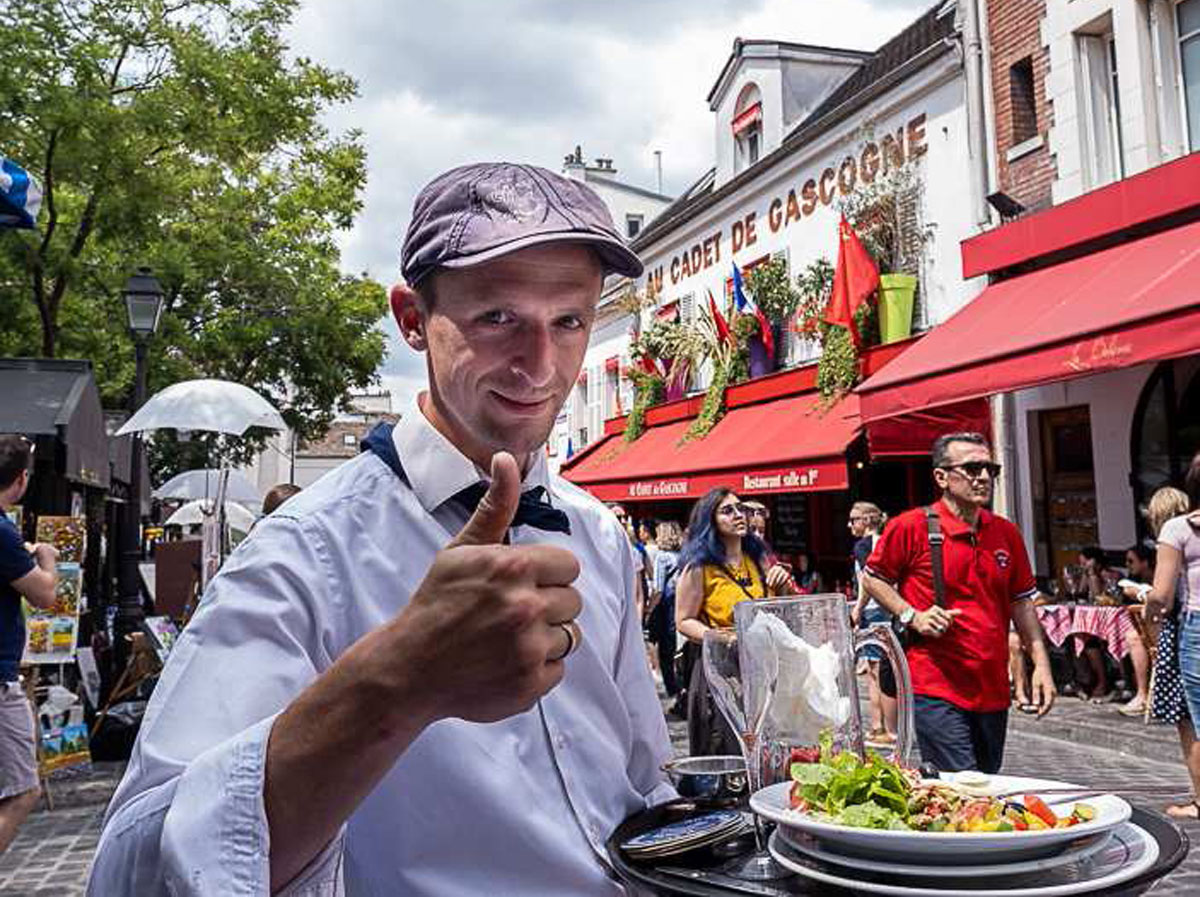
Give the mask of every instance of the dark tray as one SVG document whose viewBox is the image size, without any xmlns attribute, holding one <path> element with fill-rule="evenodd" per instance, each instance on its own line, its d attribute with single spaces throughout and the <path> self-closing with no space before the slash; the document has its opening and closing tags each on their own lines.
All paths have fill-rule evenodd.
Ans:
<svg viewBox="0 0 1200 897">
<path fill-rule="evenodd" d="M 714 850 L 706 848 L 656 861 L 628 860 L 618 846 L 629 838 L 668 823 L 711 811 L 690 801 L 679 800 L 658 806 L 634 815 L 617 828 L 606 844 L 610 861 L 621 880 L 657 895 L 688 895 L 692 897 L 725 897 L 729 895 L 747 894 L 762 897 L 788 897 L 792 895 L 849 895 L 853 892 L 796 876 L 765 883 L 736 881 L 723 875 L 722 870 L 730 861 L 729 850 L 744 847 L 747 851 L 753 848 L 752 836 L 743 836 L 735 844 L 727 843 Z M 1157 840 L 1160 853 L 1155 865 L 1142 875 L 1117 887 L 1093 893 L 1109 897 L 1130 897 L 1144 893 L 1150 886 L 1177 867 L 1188 853 L 1190 843 L 1184 830 L 1162 814 L 1134 807 L 1131 821 L 1145 830 Z"/>
</svg>

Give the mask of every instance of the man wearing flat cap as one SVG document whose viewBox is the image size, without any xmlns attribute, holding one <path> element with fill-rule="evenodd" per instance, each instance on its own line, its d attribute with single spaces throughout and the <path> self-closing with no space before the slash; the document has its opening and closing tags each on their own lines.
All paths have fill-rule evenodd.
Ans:
<svg viewBox="0 0 1200 897">
<path fill-rule="evenodd" d="M 611 895 L 624 893 L 605 865 L 605 840 L 625 817 L 673 795 L 659 769 L 671 749 L 641 645 L 630 544 L 612 514 L 590 496 L 548 472 L 542 447 L 581 367 L 605 274 L 640 275 L 642 265 L 620 239 L 602 202 L 588 187 L 531 165 L 481 164 L 451 170 L 419 194 L 401 256 L 405 285 L 393 288 L 390 302 L 405 342 L 427 356 L 429 385 L 393 427 L 379 426 L 364 442 L 365 450 L 265 518 L 220 571 L 175 647 L 151 701 L 127 772 L 109 808 L 88 890 L 95 897 L 122 895 Z"/>
</svg>

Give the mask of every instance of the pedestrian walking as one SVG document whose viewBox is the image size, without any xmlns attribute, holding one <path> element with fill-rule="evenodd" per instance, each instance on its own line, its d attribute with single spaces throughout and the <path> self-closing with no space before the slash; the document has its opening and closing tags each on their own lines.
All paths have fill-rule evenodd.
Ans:
<svg viewBox="0 0 1200 897">
<path fill-rule="evenodd" d="M 1157 641 L 1161 665 L 1155 668 L 1155 703 L 1169 721 L 1173 717 L 1178 727 L 1185 763 L 1192 781 L 1193 798 L 1190 804 L 1167 807 L 1167 813 L 1178 818 L 1200 819 L 1200 747 L 1196 725 L 1200 717 L 1200 510 L 1200 453 L 1196 453 L 1185 476 L 1185 495 L 1179 496 L 1176 490 L 1156 492 L 1150 505 L 1151 526 L 1161 521 L 1157 534 L 1156 561 L 1153 586 L 1146 600 L 1146 615 L 1150 638 Z M 1187 711 L 1187 719 L 1176 709 L 1180 692 Z M 1162 522 L 1161 516 L 1172 511 L 1180 512 Z"/>
<path fill-rule="evenodd" d="M 740 750 L 736 737 L 713 703 L 699 655 L 705 632 L 712 628 L 730 629 L 734 627 L 733 609 L 741 601 L 765 598 L 770 591 L 785 591 L 791 578 L 782 566 L 765 568 L 766 547 L 762 540 L 749 530 L 747 509 L 736 494 L 728 488 L 717 487 L 701 498 L 693 508 L 688 528 L 689 535 L 680 556 L 681 573 L 676 593 L 676 627 L 691 643 L 686 649 L 693 657 L 691 680 L 688 684 L 688 724 L 689 752 L 693 755 L 739 754 Z"/>
<path fill-rule="evenodd" d="M 857 598 L 851 610 L 851 623 L 860 629 L 876 625 L 891 625 L 892 615 L 870 596 L 863 585 L 863 575 L 868 560 L 884 528 L 886 516 L 876 504 L 858 500 L 851 508 L 848 525 L 854 541 L 852 563 Z M 898 713 L 893 673 L 881 649 L 872 645 L 862 651 L 867 667 L 870 726 L 867 737 L 874 744 L 889 745 L 896 741 Z"/>
<path fill-rule="evenodd" d="M 30 443 L 20 435 L 3 433 L 0 437 L 0 855 L 6 851 L 21 825 L 37 803 L 40 793 L 36 754 L 36 738 L 34 714 L 21 682 L 19 668 L 25 644 L 25 630 L 22 597 L 37 608 L 48 609 L 55 604 L 57 550 L 49 544 L 28 544 L 5 512 L 20 502 L 28 487 L 32 451 Z"/>
<path fill-rule="evenodd" d="M 679 556 L 682 545 L 682 529 L 676 521 L 664 521 L 657 524 L 655 540 L 656 547 L 648 629 L 656 648 L 657 661 L 667 695 L 677 699 L 681 690 L 676 676 L 675 661 L 677 650 L 677 636 L 675 622 L 676 594 L 679 570 Z M 670 711 L 681 718 L 686 712 L 677 700 Z"/>
<path fill-rule="evenodd" d="M 865 589 L 904 626 L 914 695 L 915 722 L 922 757 L 943 770 L 977 769 L 986 772 L 998 772 L 1002 762 L 1009 700 L 1008 635 L 1010 618 L 1035 664 L 1030 685 L 1041 715 L 1048 711 L 1056 698 L 1049 657 L 1032 601 L 1038 592 L 1022 538 L 1015 526 L 987 509 L 1000 468 L 993 460 L 988 441 L 977 433 L 957 433 L 939 437 L 933 445 L 931 466 L 942 497 L 930 507 L 908 510 L 890 523 L 870 556 L 864 576 Z"/>
<path fill-rule="evenodd" d="M 426 356 L 429 389 L 414 399 L 394 427 L 382 423 L 364 440 L 366 449 L 268 516 L 226 562 L 173 650 L 150 704 L 125 777 L 109 809 L 88 887 L 91 895 L 342 894 L 544 894 L 611 895 L 619 891 L 603 861 L 606 839 L 625 817 L 674 795 L 659 767 L 671 754 L 665 723 L 642 651 L 631 544 L 611 513 L 592 497 L 548 471 L 544 444 L 581 368 L 605 275 L 639 276 L 642 266 L 617 234 L 602 200 L 588 186 L 531 166 L 499 163 L 464 166 L 439 176 L 419 193 L 401 255 L 405 285 L 392 288 L 391 303 L 403 340 Z"/>
</svg>

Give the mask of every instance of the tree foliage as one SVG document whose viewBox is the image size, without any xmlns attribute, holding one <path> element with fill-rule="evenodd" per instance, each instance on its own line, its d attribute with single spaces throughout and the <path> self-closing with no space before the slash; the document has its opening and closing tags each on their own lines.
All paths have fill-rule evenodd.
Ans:
<svg viewBox="0 0 1200 897">
<path fill-rule="evenodd" d="M 0 233 L 0 354 L 90 358 L 106 405 L 122 406 L 133 387 L 133 357 L 120 288 L 136 265 L 151 265 L 167 293 L 161 327 L 150 347 L 149 379 L 151 393 L 183 378 L 214 377 L 237 380 L 267 395 L 304 438 L 317 436 L 352 389 L 368 386 L 383 355 L 385 339 L 376 325 L 387 309 L 383 288 L 367 278 L 341 274 L 336 233 L 352 224 L 365 182 L 365 152 L 358 132 L 331 134 L 320 121 L 323 110 L 354 98 L 357 85 L 345 74 L 290 56 L 282 33 L 297 8 L 297 0 L 7 0 L 0 8 L 0 30 L 10 35 L 0 72 L 0 151 L 26 165 L 42 184 L 45 196 L 38 231 Z"/>
</svg>

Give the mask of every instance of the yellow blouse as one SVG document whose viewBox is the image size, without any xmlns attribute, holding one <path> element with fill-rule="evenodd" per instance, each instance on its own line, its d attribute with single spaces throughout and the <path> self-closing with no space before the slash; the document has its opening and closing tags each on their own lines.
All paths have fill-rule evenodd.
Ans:
<svg viewBox="0 0 1200 897">
<path fill-rule="evenodd" d="M 735 605 L 749 598 L 766 598 L 766 589 L 757 564 L 748 555 L 743 555 L 741 563 L 728 571 L 720 566 L 706 564 L 703 568 L 703 579 L 704 597 L 700 617 L 707 626 L 718 628 L 730 628 L 734 627 L 733 610 Z M 730 572 L 742 582 L 746 584 L 744 588 L 730 576 Z"/>
</svg>

